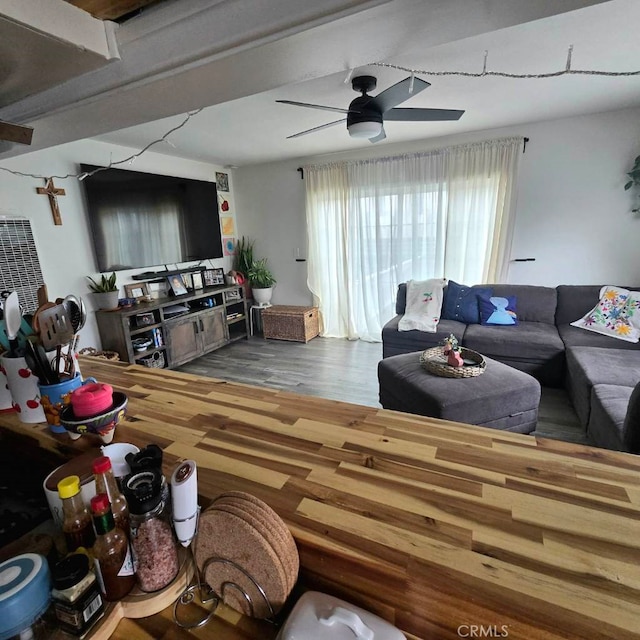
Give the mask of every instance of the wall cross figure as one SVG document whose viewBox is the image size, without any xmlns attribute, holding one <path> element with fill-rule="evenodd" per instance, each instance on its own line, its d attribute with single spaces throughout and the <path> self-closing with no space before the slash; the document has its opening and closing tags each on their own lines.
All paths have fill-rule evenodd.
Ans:
<svg viewBox="0 0 640 640">
<path fill-rule="evenodd" d="M 38 194 L 48 196 L 51 208 L 54 225 L 62 225 L 62 221 L 58 204 L 57 199 L 58 196 L 65 196 L 66 194 L 65 190 L 61 188 L 56 188 L 53 181 L 53 177 L 45 180 L 45 187 L 39 187 L 36 189 Z"/>
</svg>

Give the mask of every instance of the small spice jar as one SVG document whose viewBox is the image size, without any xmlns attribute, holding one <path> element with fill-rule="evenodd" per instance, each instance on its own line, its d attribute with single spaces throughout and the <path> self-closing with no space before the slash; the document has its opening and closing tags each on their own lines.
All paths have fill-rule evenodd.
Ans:
<svg viewBox="0 0 640 640">
<path fill-rule="evenodd" d="M 125 479 L 123 491 L 129 505 L 130 519 L 130 540 L 133 552 L 135 571 L 139 587 L 146 592 L 153 592 L 162 589 L 172 582 L 179 570 L 178 551 L 177 545 L 170 522 L 170 508 L 164 497 L 163 478 L 159 471 L 152 469 L 130 475 Z"/>
<path fill-rule="evenodd" d="M 54 612 L 58 621 L 59 626 L 65 631 L 77 636 L 83 636 L 104 613 L 104 604 L 95 575 L 89 568 L 89 559 L 85 554 L 77 553 L 68 556 L 55 565 L 52 572 L 53 588 L 51 593 Z"/>
</svg>

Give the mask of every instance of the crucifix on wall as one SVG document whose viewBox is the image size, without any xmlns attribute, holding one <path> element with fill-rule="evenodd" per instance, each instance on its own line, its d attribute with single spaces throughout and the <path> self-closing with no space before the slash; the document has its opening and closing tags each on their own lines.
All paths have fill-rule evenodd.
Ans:
<svg viewBox="0 0 640 640">
<path fill-rule="evenodd" d="M 62 221 L 58 204 L 57 197 L 66 195 L 65 190 L 60 188 L 56 188 L 53 182 L 53 178 L 45 179 L 45 187 L 39 187 L 36 189 L 38 194 L 47 195 L 49 198 L 53 219 L 55 225 L 62 225 Z"/>
</svg>

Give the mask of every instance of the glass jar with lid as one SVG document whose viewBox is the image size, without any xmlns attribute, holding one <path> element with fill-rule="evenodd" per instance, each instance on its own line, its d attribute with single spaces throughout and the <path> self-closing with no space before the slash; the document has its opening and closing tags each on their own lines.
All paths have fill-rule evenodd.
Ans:
<svg viewBox="0 0 640 640">
<path fill-rule="evenodd" d="M 162 589 L 172 582 L 179 570 L 178 549 L 171 524 L 170 509 L 163 490 L 162 474 L 156 468 L 132 474 L 125 479 L 123 491 L 129 505 L 130 523 L 130 540 L 133 553 L 135 572 L 139 586 L 143 591 L 152 592 Z"/>
<path fill-rule="evenodd" d="M 79 636 L 83 636 L 104 613 L 104 604 L 95 575 L 91 569 L 88 556 L 81 553 L 73 553 L 57 563 L 53 568 L 52 575 L 54 587 L 51 592 L 54 612 L 61 628 L 69 633 Z"/>
</svg>

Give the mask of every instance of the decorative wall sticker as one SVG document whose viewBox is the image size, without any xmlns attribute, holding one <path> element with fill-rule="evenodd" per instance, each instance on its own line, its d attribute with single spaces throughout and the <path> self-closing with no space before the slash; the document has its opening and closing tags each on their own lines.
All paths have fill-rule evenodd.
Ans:
<svg viewBox="0 0 640 640">
<path fill-rule="evenodd" d="M 228 174 L 221 172 L 216 172 L 216 185 L 218 190 L 224 192 L 229 192 Z"/>
<path fill-rule="evenodd" d="M 221 217 L 221 228 L 223 236 L 235 236 L 235 232 L 234 217 Z"/>
</svg>

